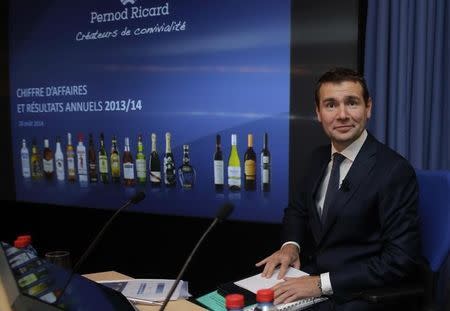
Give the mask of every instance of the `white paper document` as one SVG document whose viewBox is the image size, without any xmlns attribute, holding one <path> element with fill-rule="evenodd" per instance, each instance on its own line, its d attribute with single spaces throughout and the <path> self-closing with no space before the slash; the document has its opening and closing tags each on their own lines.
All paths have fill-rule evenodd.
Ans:
<svg viewBox="0 0 450 311">
<path fill-rule="evenodd" d="M 270 288 L 278 283 L 283 281 L 282 279 L 278 280 L 279 269 L 276 269 L 273 274 L 271 278 L 266 278 L 261 276 L 261 274 L 255 275 L 239 281 L 235 282 L 235 284 L 252 292 L 256 294 L 257 290 L 266 288 Z M 305 276 L 309 275 L 309 274 L 297 269 L 290 267 L 286 274 L 286 277 L 298 277 Z"/>
<path fill-rule="evenodd" d="M 99 283 L 118 291 L 131 300 L 139 301 L 158 302 L 164 301 L 171 288 L 175 281 L 176 280 L 160 279 L 125 279 L 123 280 L 119 280 L 99 281 Z M 171 298 L 171 300 L 176 300 L 180 298 L 186 298 L 190 297 L 188 290 L 188 282 L 180 281 Z"/>
</svg>

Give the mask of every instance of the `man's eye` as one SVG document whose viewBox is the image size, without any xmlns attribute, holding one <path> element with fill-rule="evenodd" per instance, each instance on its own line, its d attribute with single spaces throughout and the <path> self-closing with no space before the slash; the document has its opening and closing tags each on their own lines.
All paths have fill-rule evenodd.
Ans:
<svg viewBox="0 0 450 311">
<path fill-rule="evenodd" d="M 333 108 L 337 105 L 333 102 L 326 102 L 325 105 L 326 108 Z"/>
<path fill-rule="evenodd" d="M 358 105 L 358 102 L 354 100 L 351 100 L 347 102 L 347 105 L 351 106 L 355 106 Z"/>
</svg>

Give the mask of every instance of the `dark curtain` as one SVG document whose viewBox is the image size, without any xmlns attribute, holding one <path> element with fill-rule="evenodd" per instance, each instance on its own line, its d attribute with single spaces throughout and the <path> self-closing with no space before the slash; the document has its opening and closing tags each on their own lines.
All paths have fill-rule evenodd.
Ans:
<svg viewBox="0 0 450 311">
<path fill-rule="evenodd" d="M 400 153 L 410 161 L 416 169 L 450 169 L 450 139 L 449 135 L 450 125 L 449 93 L 450 85 L 450 48 L 450 0 L 368 0 L 365 52 L 365 74 L 374 103 L 372 119 L 369 123 L 369 128 L 376 137 Z"/>
</svg>

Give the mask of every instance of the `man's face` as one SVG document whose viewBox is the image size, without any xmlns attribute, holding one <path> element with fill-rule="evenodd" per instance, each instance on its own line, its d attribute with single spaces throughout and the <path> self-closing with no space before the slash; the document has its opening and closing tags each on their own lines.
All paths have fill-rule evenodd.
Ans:
<svg viewBox="0 0 450 311">
<path fill-rule="evenodd" d="M 359 83 L 350 81 L 346 81 L 339 83 L 323 83 L 319 91 L 319 107 L 316 106 L 316 112 L 318 119 L 322 124 L 324 131 L 330 138 L 334 146 L 338 151 L 342 151 L 360 136 L 365 129 L 367 121 L 371 115 L 371 111 L 372 103 L 370 98 L 366 104 L 363 98 L 363 91 L 362 87 Z"/>
</svg>

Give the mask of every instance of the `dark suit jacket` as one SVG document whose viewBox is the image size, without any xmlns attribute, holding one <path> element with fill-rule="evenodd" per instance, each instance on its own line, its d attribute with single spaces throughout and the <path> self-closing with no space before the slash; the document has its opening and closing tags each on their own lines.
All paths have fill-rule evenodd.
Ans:
<svg viewBox="0 0 450 311">
<path fill-rule="evenodd" d="M 330 272 L 330 279 L 334 293 L 333 298 L 341 302 L 353 299 L 363 290 L 398 282 L 414 272 L 420 259 L 420 243 L 417 214 L 418 196 L 418 187 L 414 170 L 404 158 L 376 140 L 373 136 L 369 134 L 343 182 L 339 191 L 329 209 L 325 223 L 322 227 L 317 210 L 315 197 L 331 155 L 331 145 L 319 148 L 313 153 L 307 173 L 298 189 L 299 195 L 285 208 L 283 231 L 283 241 L 297 241 L 301 247 L 302 270 L 314 274 Z"/>
</svg>

